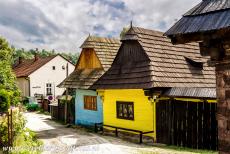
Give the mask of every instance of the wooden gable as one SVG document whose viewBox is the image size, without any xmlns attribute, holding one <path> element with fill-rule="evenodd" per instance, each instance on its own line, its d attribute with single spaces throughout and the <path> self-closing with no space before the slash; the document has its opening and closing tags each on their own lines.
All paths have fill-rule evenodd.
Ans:
<svg viewBox="0 0 230 154">
<path fill-rule="evenodd" d="M 90 69 L 99 68 L 103 68 L 99 59 L 97 56 L 95 51 L 93 50 L 95 49 L 90 48 L 92 49 L 86 48 L 88 49 L 83 49 L 78 62 L 76 66 L 76 69 Z"/>
<path fill-rule="evenodd" d="M 124 42 L 118 52 L 117 56 L 114 61 L 114 65 L 124 65 L 133 64 L 138 62 L 147 61 L 149 60 L 148 56 L 146 54 L 139 43 L 135 40 L 131 41 L 124 41 Z"/>
<path fill-rule="evenodd" d="M 111 38 L 107 38 L 94 36 L 88 36 L 87 38 L 81 46 L 82 50 L 80 57 L 77 64 L 74 72 L 69 75 L 63 82 L 58 85 L 59 87 L 66 88 L 88 89 L 95 82 L 109 69 L 115 57 L 120 46 L 120 44 L 119 40 Z"/>
</svg>

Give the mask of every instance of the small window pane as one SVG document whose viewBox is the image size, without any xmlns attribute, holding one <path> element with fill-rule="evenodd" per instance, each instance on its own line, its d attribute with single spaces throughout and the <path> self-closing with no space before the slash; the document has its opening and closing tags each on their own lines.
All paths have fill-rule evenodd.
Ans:
<svg viewBox="0 0 230 154">
<path fill-rule="evenodd" d="M 116 102 L 117 108 L 117 118 L 121 119 L 134 120 L 134 106 L 133 102 L 122 102 L 118 101 Z"/>
<path fill-rule="evenodd" d="M 95 96 L 84 96 L 84 109 L 91 110 L 92 110 L 96 111 L 97 109 L 97 97 Z"/>
<path fill-rule="evenodd" d="M 52 84 L 51 83 L 47 83 L 46 86 L 46 95 L 52 95 Z"/>
</svg>

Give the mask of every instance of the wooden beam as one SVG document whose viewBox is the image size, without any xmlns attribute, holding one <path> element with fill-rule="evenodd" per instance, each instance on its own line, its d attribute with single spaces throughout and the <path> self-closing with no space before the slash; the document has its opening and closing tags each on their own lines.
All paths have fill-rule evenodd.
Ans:
<svg viewBox="0 0 230 154">
<path fill-rule="evenodd" d="M 214 40 L 218 39 L 225 40 L 229 40 L 230 38 L 230 30 L 221 30 L 217 31 L 205 32 L 201 32 L 186 34 L 179 34 L 167 36 L 172 40 L 170 41 L 174 44 L 183 44 L 193 42 L 202 42 L 210 40 Z"/>
</svg>

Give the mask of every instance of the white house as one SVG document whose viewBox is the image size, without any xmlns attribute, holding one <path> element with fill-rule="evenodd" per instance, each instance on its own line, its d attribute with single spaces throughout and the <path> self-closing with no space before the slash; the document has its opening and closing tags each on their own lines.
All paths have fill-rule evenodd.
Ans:
<svg viewBox="0 0 230 154">
<path fill-rule="evenodd" d="M 71 73 L 72 73 L 75 68 L 75 66 L 70 62 L 62 56 L 58 54 L 58 55 L 46 57 L 44 58 L 38 57 L 36 54 L 34 59 L 28 59 L 24 60 L 20 57 L 18 62 L 13 68 L 17 78 L 17 82 L 18 86 L 22 93 L 22 96 L 28 96 L 33 97 L 39 95 L 43 95 L 44 97 L 51 96 L 54 98 L 59 95 L 62 95 L 65 89 L 56 87 L 59 83 L 60 83 Z"/>
</svg>

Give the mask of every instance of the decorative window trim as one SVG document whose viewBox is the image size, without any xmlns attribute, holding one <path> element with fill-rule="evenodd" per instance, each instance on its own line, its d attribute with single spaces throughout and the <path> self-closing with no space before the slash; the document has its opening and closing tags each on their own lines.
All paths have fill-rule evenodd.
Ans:
<svg viewBox="0 0 230 154">
<path fill-rule="evenodd" d="M 116 105 L 117 117 L 118 119 L 133 120 L 134 120 L 134 102 L 118 101 L 116 101 Z M 130 105 L 131 107 L 132 114 L 131 112 L 130 114 L 130 111 L 127 112 L 128 109 L 129 111 L 128 107 L 129 108 Z M 125 108 L 126 110 L 127 117 L 125 117 L 124 112 L 125 112 Z"/>
<path fill-rule="evenodd" d="M 84 109 L 86 110 L 97 111 L 97 96 L 93 96 L 85 95 L 84 98 L 84 103 L 83 101 L 84 105 Z"/>
</svg>

